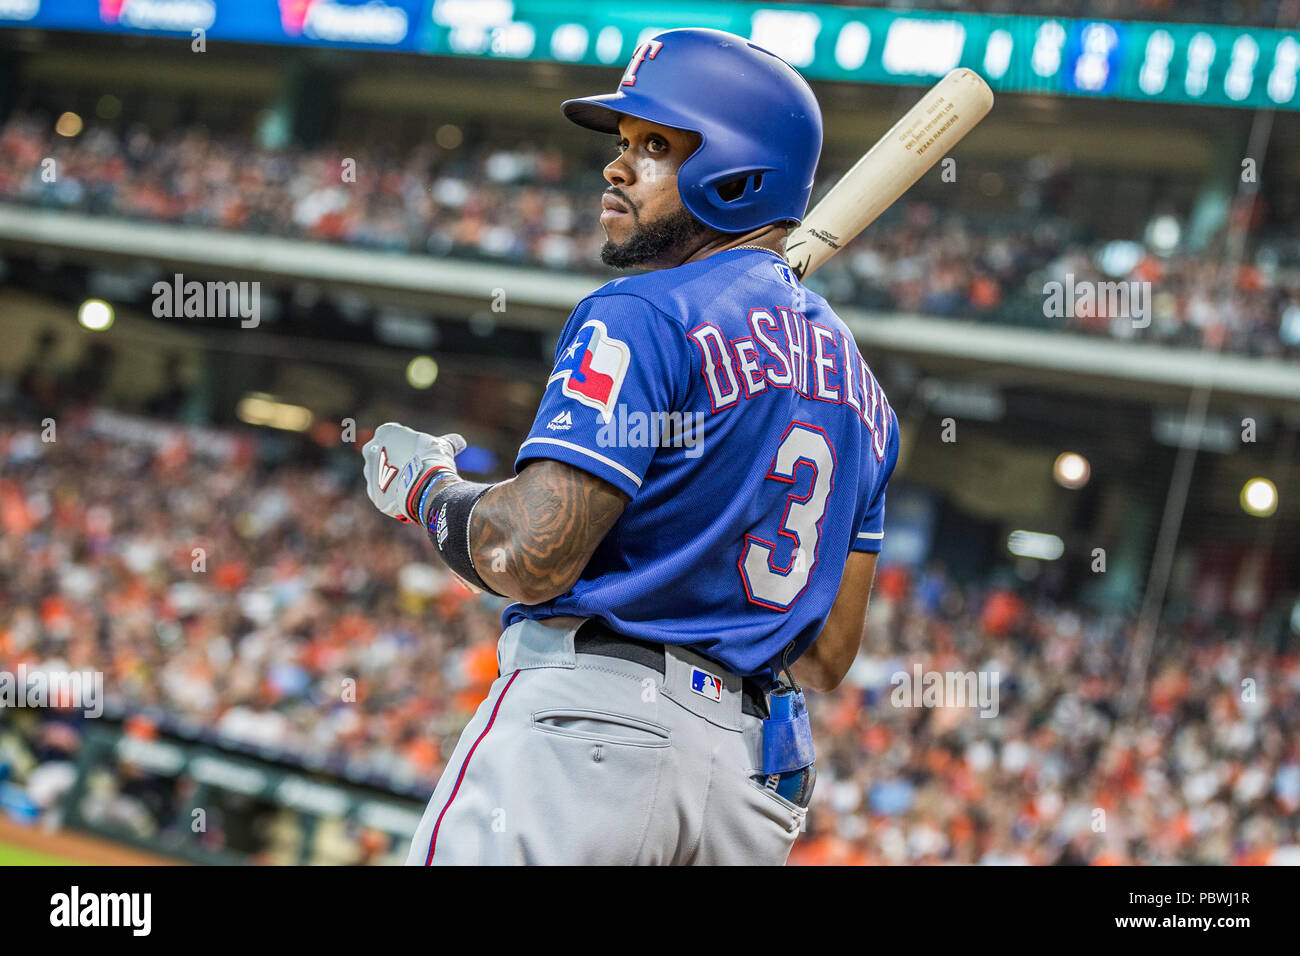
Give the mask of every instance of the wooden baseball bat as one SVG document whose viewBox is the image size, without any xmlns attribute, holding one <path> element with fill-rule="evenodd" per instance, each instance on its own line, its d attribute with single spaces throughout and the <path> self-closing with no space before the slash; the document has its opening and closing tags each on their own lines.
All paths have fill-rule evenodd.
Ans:
<svg viewBox="0 0 1300 956">
<path fill-rule="evenodd" d="M 788 236 L 785 255 L 799 278 L 804 278 L 837 253 L 894 202 L 987 115 L 993 104 L 993 93 L 984 80 L 969 68 L 953 70 L 929 90 L 831 189 Z"/>
</svg>

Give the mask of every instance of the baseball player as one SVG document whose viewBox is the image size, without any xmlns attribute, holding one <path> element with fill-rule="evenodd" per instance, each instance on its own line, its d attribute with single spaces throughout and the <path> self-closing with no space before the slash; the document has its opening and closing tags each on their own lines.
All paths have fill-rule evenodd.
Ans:
<svg viewBox="0 0 1300 956">
<path fill-rule="evenodd" d="M 816 770 L 802 688 L 825 692 L 839 685 L 859 648 L 883 527 L 885 489 L 898 455 L 898 420 L 846 327 L 821 297 L 803 287 L 783 258 L 785 238 L 805 213 L 823 138 L 819 107 L 809 86 L 785 61 L 743 38 L 714 29 L 666 31 L 638 46 L 615 93 L 566 101 L 564 115 L 582 126 L 618 137 L 603 197 L 604 263 L 648 271 L 612 280 L 579 302 L 563 329 L 539 411 L 507 481 L 484 485 L 459 478 L 454 461 L 465 441 L 385 423 L 364 449 L 368 494 L 383 513 L 425 527 L 446 565 L 469 585 L 510 598 L 498 647 L 499 677 L 460 738 L 409 849 L 408 864 L 783 864 L 804 820 Z"/>
</svg>

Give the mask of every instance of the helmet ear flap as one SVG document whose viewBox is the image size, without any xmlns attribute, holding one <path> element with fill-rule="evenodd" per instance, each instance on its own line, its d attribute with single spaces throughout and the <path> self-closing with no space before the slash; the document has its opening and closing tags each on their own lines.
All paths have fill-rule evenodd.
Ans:
<svg viewBox="0 0 1300 956">
<path fill-rule="evenodd" d="M 768 175 L 774 171 L 774 166 L 733 168 L 715 174 L 699 184 L 698 193 L 712 209 L 724 212 L 730 212 L 743 209 L 762 198 L 761 193 Z"/>
<path fill-rule="evenodd" d="M 757 193 L 762 187 L 763 172 L 759 171 L 715 186 L 714 190 L 717 196 L 722 202 L 729 203 L 742 199 L 748 194 Z"/>
</svg>

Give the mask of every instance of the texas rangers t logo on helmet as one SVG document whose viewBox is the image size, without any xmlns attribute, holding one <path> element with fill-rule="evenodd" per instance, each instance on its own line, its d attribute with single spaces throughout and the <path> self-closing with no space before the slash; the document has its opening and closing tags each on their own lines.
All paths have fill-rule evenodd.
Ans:
<svg viewBox="0 0 1300 956">
<path fill-rule="evenodd" d="M 604 421 L 609 422 L 630 362 L 630 351 L 626 343 L 610 336 L 603 322 L 592 318 L 582 325 L 569 346 L 561 355 L 547 385 L 560 380 L 564 394 L 600 412 Z"/>
<path fill-rule="evenodd" d="M 662 41 L 653 39 L 641 44 L 637 47 L 621 81 L 619 86 L 633 86 L 636 81 L 636 73 L 645 59 L 655 59 L 663 45 Z"/>
</svg>

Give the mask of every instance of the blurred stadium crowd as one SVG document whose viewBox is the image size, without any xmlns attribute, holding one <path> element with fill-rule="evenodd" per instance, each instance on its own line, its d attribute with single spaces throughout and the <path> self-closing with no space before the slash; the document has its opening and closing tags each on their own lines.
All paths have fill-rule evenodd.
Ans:
<svg viewBox="0 0 1300 956">
<path fill-rule="evenodd" d="M 375 513 L 358 486 L 359 458 L 349 445 L 321 465 L 273 464 L 247 432 L 189 428 L 79 407 L 60 415 L 56 442 L 43 442 L 31 425 L 0 423 L 0 667 L 100 670 L 115 709 L 168 714 L 213 728 L 222 736 L 330 769 L 432 788 L 462 726 L 495 678 L 500 599 L 468 596 L 430 559 L 424 537 Z M 844 686 L 813 701 L 820 773 L 808 828 L 791 855 L 791 863 L 1294 863 L 1300 855 L 1300 739 L 1287 730 L 1300 724 L 1300 659 L 1254 639 L 1252 625 L 1208 595 L 1163 636 L 1135 713 L 1118 711 L 1134 620 L 1127 616 L 1096 618 L 989 580 L 958 585 L 942 569 L 890 566 L 877 577 L 866 644 Z M 47 710 L 0 753 L 0 764 L 50 812 L 70 782 L 83 724 Z M 998 715 L 986 720 L 975 709 L 894 706 L 892 676 L 920 664 L 927 671 L 982 671 L 999 674 Z M 1241 693 L 1244 676 L 1259 684 L 1254 702 Z"/>
<path fill-rule="evenodd" d="M 0 632 L 0 658 L 11 672 L 17 664 L 102 672 L 109 696 L 132 709 L 157 707 L 176 717 L 214 728 L 229 739 L 322 760 L 330 769 L 432 787 L 442 766 L 438 718 L 470 712 L 495 675 L 496 610 L 450 586 L 446 574 L 428 562 L 420 536 L 393 533 L 347 480 L 327 469 L 262 468 L 250 441 L 212 436 L 196 442 L 165 426 L 149 441 L 92 435 L 122 427 L 121 419 L 91 417 L 60 421 L 69 438 L 44 445 L 32 432 L 0 433 L 5 478 L 0 483 L 0 557 L 6 610 Z"/>
<path fill-rule="evenodd" d="M 794 846 L 790 863 L 1172 864 L 1256 864 L 1300 862 L 1300 742 L 1291 731 L 1300 715 L 1300 660 L 1254 641 L 1251 624 L 1206 602 L 1167 635 L 1149 670 L 1139 706 L 1128 716 L 1119 709 L 1135 622 L 1131 616 L 1097 617 L 995 586 L 959 586 L 938 568 L 920 571 L 894 566 L 881 570 L 873 592 L 866 644 L 844 687 L 812 705 L 820 759 L 816 813 L 810 815 L 810 832 Z M 926 671 L 986 671 L 1000 674 L 1000 714 L 984 719 L 977 709 L 900 707 L 891 704 L 895 673 L 911 676 L 917 663 Z M 1243 703 L 1242 679 L 1250 675 L 1263 687 L 1255 703 Z"/>
<path fill-rule="evenodd" d="M 556 149 L 505 147 L 487 142 L 448 149 L 426 142 L 400 154 L 370 149 L 267 150 L 243 138 L 195 127 L 157 135 L 138 125 L 121 131 L 95 124 L 76 137 L 59 136 L 48 116 L 18 113 L 0 131 L 0 200 L 101 215 L 342 243 L 441 256 L 461 256 L 608 274 L 599 264 L 599 160 L 576 159 Z M 1213 254 L 1159 253 L 1137 242 L 1116 243 L 1081 235 L 1079 226 L 1034 202 L 1033 208 L 992 220 L 944 213 L 924 202 L 912 202 L 856 241 L 853 250 L 833 260 L 809 283 L 833 301 L 871 309 L 1030 325 L 1263 356 L 1300 357 L 1300 272 L 1291 261 L 1293 240 L 1257 243 L 1245 263 L 1234 267 Z M 1151 283 L 1149 326 L 1095 307 L 1046 316 L 1044 285 L 1069 276 L 1076 282 L 1140 281 Z M 345 158 L 356 160 L 356 183 L 340 181 Z M 58 177 L 46 182 L 41 160 L 53 158 Z M 1021 180 L 1035 184 L 1043 176 L 1028 170 Z"/>
</svg>

